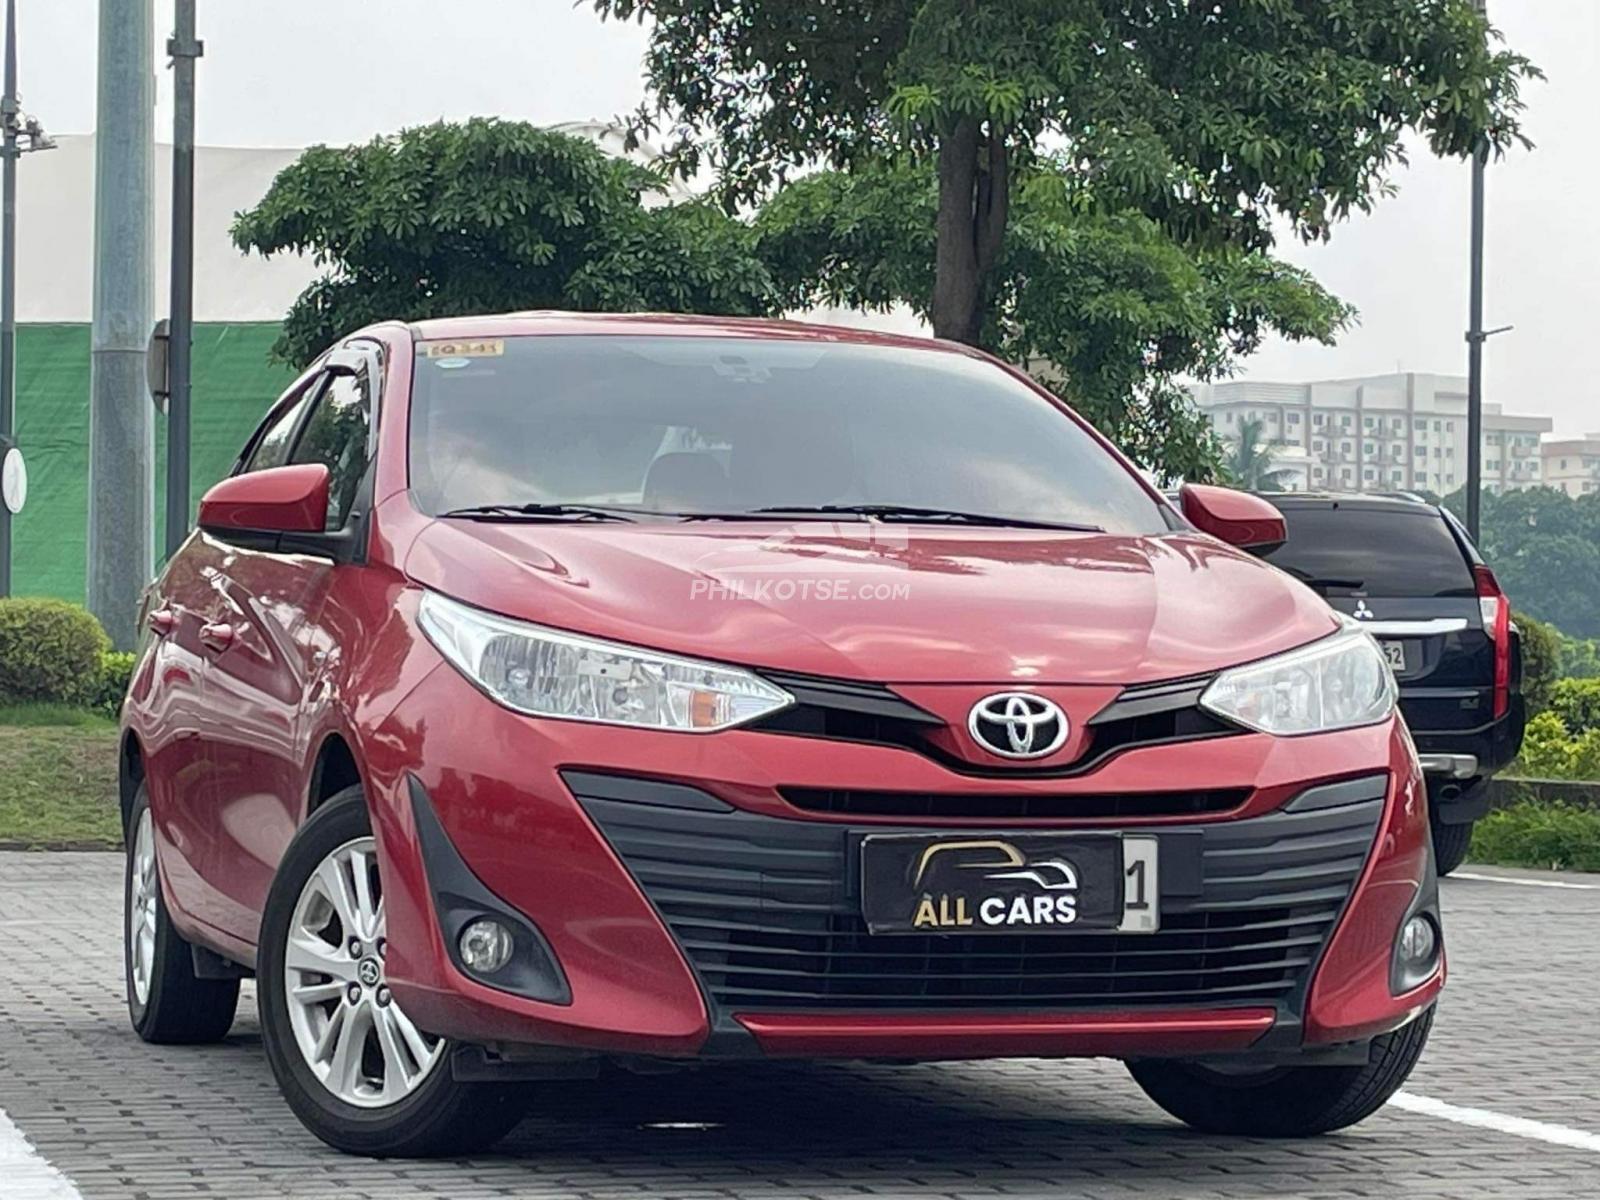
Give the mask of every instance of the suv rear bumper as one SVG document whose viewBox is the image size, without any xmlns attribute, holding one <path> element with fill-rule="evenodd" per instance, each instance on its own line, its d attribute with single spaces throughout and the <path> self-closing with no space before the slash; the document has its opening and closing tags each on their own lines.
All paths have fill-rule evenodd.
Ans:
<svg viewBox="0 0 1600 1200">
<path fill-rule="evenodd" d="M 1480 782 L 1508 766 L 1519 754 L 1526 722 L 1525 701 L 1520 693 L 1512 693 L 1508 713 L 1498 721 L 1465 731 L 1411 729 L 1425 775 L 1436 821 L 1447 824 L 1461 824 L 1479 819 L 1486 812 L 1487 794 Z M 1405 711 L 1405 696 L 1402 690 L 1401 707 Z"/>
</svg>

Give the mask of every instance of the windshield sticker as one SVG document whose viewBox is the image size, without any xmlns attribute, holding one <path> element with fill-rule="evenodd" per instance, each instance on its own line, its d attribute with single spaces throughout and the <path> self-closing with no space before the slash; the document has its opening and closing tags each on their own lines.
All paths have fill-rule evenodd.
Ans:
<svg viewBox="0 0 1600 1200">
<path fill-rule="evenodd" d="M 480 339 L 437 341 L 419 343 L 424 356 L 430 359 L 466 359 L 504 356 L 504 339 Z M 440 366 L 455 366 L 460 364 L 441 361 Z"/>
</svg>

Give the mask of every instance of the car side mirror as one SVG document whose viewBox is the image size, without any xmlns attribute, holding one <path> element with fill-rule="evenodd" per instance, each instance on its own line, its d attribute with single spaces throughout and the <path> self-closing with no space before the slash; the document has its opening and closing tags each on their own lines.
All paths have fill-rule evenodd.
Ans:
<svg viewBox="0 0 1600 1200">
<path fill-rule="evenodd" d="M 201 529 L 219 539 L 241 547 L 272 552 L 309 554 L 348 562 L 353 539 L 347 532 L 329 533 L 324 531 L 330 502 L 330 472 L 324 464 L 303 464 L 264 469 L 224 479 L 207 491 L 200 502 L 198 523 Z"/>
<path fill-rule="evenodd" d="M 1197 528 L 1239 548 L 1259 552 L 1273 549 L 1287 541 L 1287 525 L 1280 511 L 1270 503 L 1256 496 L 1229 488 L 1196 484 L 1184 484 L 1179 491 L 1180 508 L 1185 518 Z"/>
</svg>

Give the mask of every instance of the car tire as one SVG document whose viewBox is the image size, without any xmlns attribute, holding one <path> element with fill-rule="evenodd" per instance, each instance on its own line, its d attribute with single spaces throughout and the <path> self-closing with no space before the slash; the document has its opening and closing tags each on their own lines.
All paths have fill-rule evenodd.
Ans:
<svg viewBox="0 0 1600 1200">
<path fill-rule="evenodd" d="M 342 1152 L 379 1157 L 423 1157 L 460 1154 L 488 1147 L 512 1128 L 525 1112 L 516 1088 L 454 1079 L 451 1069 L 452 1042 L 418 1031 L 388 994 L 380 971 L 385 942 L 375 850 L 365 796 L 358 784 L 326 801 L 297 833 L 278 868 L 263 914 L 257 982 L 263 1038 L 269 1062 L 287 1103 L 311 1133 Z"/>
<path fill-rule="evenodd" d="M 127 820 L 124 892 L 124 952 L 127 1005 L 133 1030 L 145 1041 L 158 1044 L 200 1044 L 220 1041 L 230 1031 L 236 1011 L 239 989 L 238 979 L 206 979 L 196 976 L 192 948 L 173 926 L 161 889 L 156 854 L 153 822 L 146 787 L 140 784 Z"/>
<path fill-rule="evenodd" d="M 1437 875 L 1442 877 L 1451 873 L 1465 861 L 1469 850 L 1474 823 L 1446 824 L 1435 822 L 1432 826 L 1432 835 Z"/>
<path fill-rule="evenodd" d="M 1404 1027 L 1372 1040 L 1366 1065 L 1358 1066 L 1277 1067 L 1243 1075 L 1192 1062 L 1159 1060 L 1134 1061 L 1127 1064 L 1136 1082 L 1159 1107 L 1189 1126 L 1205 1133 L 1283 1138 L 1311 1136 L 1346 1128 L 1377 1112 L 1402 1085 L 1421 1056 L 1435 1013 L 1431 1007 Z"/>
</svg>

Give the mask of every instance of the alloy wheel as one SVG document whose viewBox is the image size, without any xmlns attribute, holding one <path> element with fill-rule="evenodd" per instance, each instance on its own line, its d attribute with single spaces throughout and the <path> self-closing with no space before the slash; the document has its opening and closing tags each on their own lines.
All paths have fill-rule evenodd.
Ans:
<svg viewBox="0 0 1600 1200">
<path fill-rule="evenodd" d="M 151 814 L 147 806 L 141 812 L 134 835 L 126 918 L 126 934 L 133 989 L 137 1003 L 141 1006 L 148 1005 L 154 968 L 158 886 Z"/>
<path fill-rule="evenodd" d="M 373 837 L 349 840 L 324 858 L 303 886 L 291 921 L 283 966 L 288 1015 L 297 1047 L 314 1076 L 339 1100 L 365 1109 L 393 1105 L 412 1094 L 438 1066 L 443 1057 L 444 1040 L 421 1032 L 396 1005 L 385 981 L 386 921 Z"/>
</svg>

